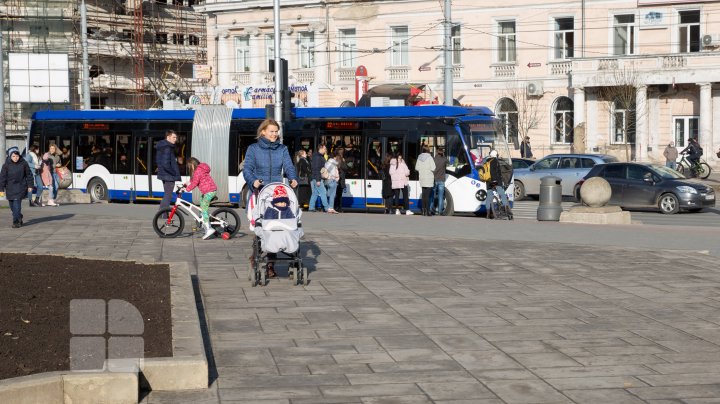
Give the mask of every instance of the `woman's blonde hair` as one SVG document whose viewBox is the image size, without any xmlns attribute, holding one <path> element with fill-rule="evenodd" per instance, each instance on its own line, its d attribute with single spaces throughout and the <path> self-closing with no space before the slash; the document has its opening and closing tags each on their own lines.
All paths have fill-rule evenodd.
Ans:
<svg viewBox="0 0 720 404">
<path fill-rule="evenodd" d="M 267 127 L 272 125 L 277 127 L 279 130 L 280 126 L 275 120 L 271 119 L 268 118 L 263 121 L 258 128 L 257 131 L 256 139 L 258 139 L 262 137 L 262 133 Z"/>
</svg>

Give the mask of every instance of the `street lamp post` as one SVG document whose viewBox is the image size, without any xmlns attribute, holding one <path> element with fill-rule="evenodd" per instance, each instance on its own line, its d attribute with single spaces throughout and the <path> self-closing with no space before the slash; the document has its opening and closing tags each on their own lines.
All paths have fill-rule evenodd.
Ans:
<svg viewBox="0 0 720 404">
<path fill-rule="evenodd" d="M 451 31 L 452 27 L 451 16 L 451 0 L 445 0 L 444 17 L 444 21 L 445 25 L 444 30 L 444 69 L 443 67 L 444 74 L 444 104 L 451 106 L 453 105 L 453 76 L 452 78 L 453 71 L 451 45 Z"/>
<path fill-rule="evenodd" d="M 4 103 L 5 99 L 4 80 L 4 55 L 2 43 L 3 43 L 3 35 L 1 30 L 0 33 L 0 166 L 5 163 L 6 153 L 6 143 L 5 120 L 5 112 Z"/>
<path fill-rule="evenodd" d="M 275 77 L 275 88 L 274 119 L 282 126 L 282 104 L 283 100 L 282 93 L 283 83 L 282 82 L 283 78 L 281 73 L 280 40 L 280 0 L 274 0 L 274 55 Z M 280 133 L 282 137 L 282 128 L 281 126 Z"/>
</svg>

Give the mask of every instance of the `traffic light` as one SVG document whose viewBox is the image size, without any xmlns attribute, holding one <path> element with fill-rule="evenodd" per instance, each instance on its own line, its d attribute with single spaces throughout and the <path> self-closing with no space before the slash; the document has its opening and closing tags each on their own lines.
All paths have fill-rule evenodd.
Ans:
<svg viewBox="0 0 720 404">
<path fill-rule="evenodd" d="M 284 122 L 290 121 L 296 118 L 292 109 L 294 106 L 291 101 L 295 94 L 289 91 L 288 67 L 288 63 L 286 59 L 280 57 L 280 65 L 279 69 L 275 69 L 275 63 L 274 59 L 269 59 L 269 71 L 275 73 L 276 80 L 280 79 L 281 86 L 282 116 L 280 117 L 275 117 L 275 119 L 280 119 Z"/>
</svg>

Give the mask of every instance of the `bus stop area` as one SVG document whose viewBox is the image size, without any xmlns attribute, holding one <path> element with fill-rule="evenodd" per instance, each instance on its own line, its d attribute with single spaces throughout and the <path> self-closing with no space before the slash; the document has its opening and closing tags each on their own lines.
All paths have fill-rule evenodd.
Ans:
<svg viewBox="0 0 720 404">
<path fill-rule="evenodd" d="M 150 392 L 140 397 L 142 403 L 671 403 L 711 403 L 720 398 L 720 325 L 718 291 L 720 287 L 718 229 L 675 226 L 594 226 L 551 222 L 470 220 L 466 217 L 408 217 L 346 213 L 338 216 L 317 214 L 303 215 L 305 234 L 301 247 L 303 261 L 310 269 L 308 286 L 293 286 L 285 276 L 285 266 L 276 267 L 280 276 L 264 287 L 250 287 L 247 272 L 252 240 L 244 218 L 241 231 L 235 239 L 202 241 L 200 235 L 160 240 L 151 229 L 150 210 L 117 203 L 24 210 L 25 224 L 21 229 L 0 226 L 0 250 L 110 259 L 130 259 L 145 263 L 186 261 L 191 268 L 210 371 L 209 389 L 180 392 Z"/>
</svg>

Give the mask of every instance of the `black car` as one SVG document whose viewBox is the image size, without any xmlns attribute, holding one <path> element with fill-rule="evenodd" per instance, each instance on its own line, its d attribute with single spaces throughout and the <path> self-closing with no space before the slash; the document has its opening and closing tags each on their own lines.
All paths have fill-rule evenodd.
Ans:
<svg viewBox="0 0 720 404">
<path fill-rule="evenodd" d="M 610 163 L 595 165 L 591 170 L 577 185 L 575 195 L 579 200 L 579 188 L 585 180 L 594 177 L 601 177 L 608 181 L 612 190 L 612 194 L 609 204 L 616 205 L 626 209 L 657 209 L 666 214 L 674 214 L 682 209 L 694 212 L 699 211 L 705 207 L 711 207 L 715 205 L 715 194 L 714 189 L 698 181 L 688 179 L 678 172 L 667 167 L 653 164 L 633 163 Z"/>
<path fill-rule="evenodd" d="M 512 158 L 512 163 L 513 169 L 526 168 L 533 164 L 537 160 L 525 158 Z"/>
</svg>

